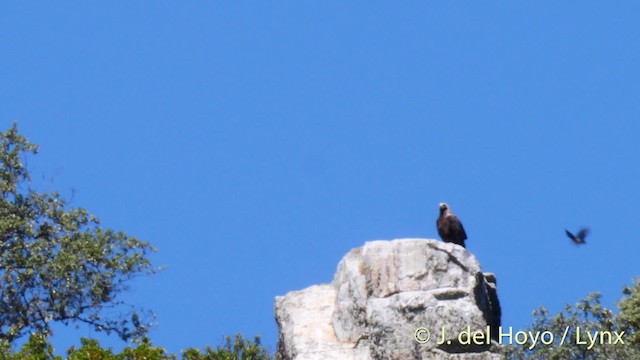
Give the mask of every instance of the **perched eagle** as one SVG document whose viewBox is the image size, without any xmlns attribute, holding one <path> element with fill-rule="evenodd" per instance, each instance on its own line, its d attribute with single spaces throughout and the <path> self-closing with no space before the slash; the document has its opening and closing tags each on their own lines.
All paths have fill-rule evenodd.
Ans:
<svg viewBox="0 0 640 360">
<path fill-rule="evenodd" d="M 465 247 L 465 240 L 468 238 L 461 222 L 451 211 L 446 203 L 439 203 L 439 216 L 436 222 L 438 233 L 444 242 L 450 242 Z"/>
<path fill-rule="evenodd" d="M 565 229 L 565 231 L 567 235 L 572 241 L 575 245 L 581 245 L 586 243 L 585 240 L 586 236 L 588 235 L 590 231 L 588 228 L 584 227 L 580 228 L 577 234 L 578 235 L 573 235 L 572 233 Z"/>
</svg>

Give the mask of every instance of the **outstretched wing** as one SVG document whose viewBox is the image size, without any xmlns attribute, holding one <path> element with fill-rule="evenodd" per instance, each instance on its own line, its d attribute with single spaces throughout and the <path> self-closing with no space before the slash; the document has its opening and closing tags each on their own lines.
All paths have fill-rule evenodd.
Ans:
<svg viewBox="0 0 640 360">
<path fill-rule="evenodd" d="M 575 242 L 576 240 L 576 235 L 575 237 L 572 233 L 565 229 L 566 234 L 571 240 Z"/>
<path fill-rule="evenodd" d="M 586 237 L 590 232 L 590 229 L 585 227 L 584 227 L 580 229 L 577 234 L 577 238 L 581 239 L 584 241 Z"/>
</svg>

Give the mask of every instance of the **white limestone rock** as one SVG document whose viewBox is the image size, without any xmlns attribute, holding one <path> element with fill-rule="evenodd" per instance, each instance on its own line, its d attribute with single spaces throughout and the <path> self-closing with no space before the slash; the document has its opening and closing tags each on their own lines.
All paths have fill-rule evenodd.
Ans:
<svg viewBox="0 0 640 360">
<path fill-rule="evenodd" d="M 487 325 L 499 326 L 500 313 L 493 273 L 486 280 L 475 257 L 465 249 L 457 245 L 424 239 L 403 239 L 401 240 L 368 242 L 362 247 L 351 250 L 341 261 L 331 284 L 313 286 L 303 290 L 291 292 L 282 297 L 277 297 L 275 305 L 276 320 L 279 327 L 279 340 L 276 358 L 284 360 L 363 359 L 454 359 L 467 360 L 500 359 L 500 354 L 489 352 L 489 344 L 469 345 L 459 343 L 458 334 L 468 328 L 472 332 L 486 329 Z M 414 332 L 419 328 L 429 329 L 431 336 L 430 342 L 419 344 L 414 338 Z M 435 342 L 441 341 L 443 328 L 446 335 L 444 344 L 439 345 Z"/>
</svg>

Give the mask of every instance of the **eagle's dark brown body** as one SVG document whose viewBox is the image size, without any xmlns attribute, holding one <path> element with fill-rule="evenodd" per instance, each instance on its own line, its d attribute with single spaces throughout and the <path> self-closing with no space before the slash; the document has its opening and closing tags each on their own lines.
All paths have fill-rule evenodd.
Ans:
<svg viewBox="0 0 640 360">
<path fill-rule="evenodd" d="M 438 233 L 444 242 L 450 242 L 465 247 L 465 240 L 468 238 L 461 222 L 451 211 L 446 203 L 441 203 L 439 206 L 440 211 L 439 216 L 436 222 Z"/>
</svg>

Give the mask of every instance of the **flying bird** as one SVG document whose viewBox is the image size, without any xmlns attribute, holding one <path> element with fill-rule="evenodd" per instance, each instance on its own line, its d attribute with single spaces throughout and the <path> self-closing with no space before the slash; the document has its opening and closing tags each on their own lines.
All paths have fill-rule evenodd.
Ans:
<svg viewBox="0 0 640 360">
<path fill-rule="evenodd" d="M 436 222 L 438 233 L 444 242 L 450 242 L 465 247 L 465 240 L 468 238 L 461 222 L 451 211 L 449 207 L 446 203 L 439 203 L 439 216 Z"/>
<path fill-rule="evenodd" d="M 585 240 L 586 236 L 588 235 L 590 231 L 588 228 L 584 227 L 580 228 L 577 234 L 577 235 L 572 234 L 572 233 L 565 229 L 566 234 L 572 241 L 575 245 L 581 245 L 586 243 Z"/>
</svg>

